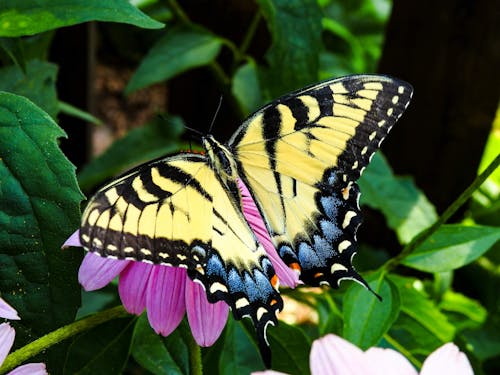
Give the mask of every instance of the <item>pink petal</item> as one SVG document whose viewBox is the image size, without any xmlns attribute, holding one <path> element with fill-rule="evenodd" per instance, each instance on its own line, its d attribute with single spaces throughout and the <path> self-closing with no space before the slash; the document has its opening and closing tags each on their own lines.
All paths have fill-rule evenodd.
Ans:
<svg viewBox="0 0 500 375">
<path fill-rule="evenodd" d="M 8 304 L 1 298 L 0 299 L 0 318 L 3 318 L 13 320 L 19 320 L 20 318 L 18 315 L 17 311 Z"/>
<path fill-rule="evenodd" d="M 198 345 L 207 347 L 213 345 L 220 335 L 226 323 L 228 315 L 229 309 L 228 305 L 224 302 L 218 302 L 213 304 L 208 302 L 204 288 L 199 284 L 188 279 L 186 285 L 186 307 L 189 324 L 194 338 Z"/>
<path fill-rule="evenodd" d="M 371 371 L 370 374 L 377 375 L 417 375 L 418 373 L 412 365 L 403 355 L 396 351 L 391 349 L 378 348 L 374 347 L 369 349 L 365 352 L 365 362 L 370 364 Z"/>
<path fill-rule="evenodd" d="M 262 245 L 266 251 L 272 263 L 281 284 L 293 288 L 300 283 L 297 273 L 289 268 L 281 259 L 277 253 L 275 248 L 271 240 L 259 211 L 246 185 L 238 178 L 238 186 L 242 195 L 243 211 L 245 218 L 255 234 L 258 240 Z"/>
<path fill-rule="evenodd" d="M 87 253 L 83 260 L 79 270 L 78 278 L 80 283 L 86 291 L 90 291 L 99 289 L 105 286 L 117 276 L 130 262 L 130 261 L 105 258 L 93 253 Z"/>
<path fill-rule="evenodd" d="M 371 369 L 365 358 L 364 352 L 349 342 L 333 334 L 329 334 L 313 342 L 310 357 L 310 367 L 312 375 L 365 375 L 370 374 Z"/>
<path fill-rule="evenodd" d="M 15 330 L 7 323 L 2 323 L 0 326 L 0 365 L 3 363 L 9 352 L 13 344 L 15 337 Z"/>
<path fill-rule="evenodd" d="M 470 363 L 466 355 L 460 351 L 458 347 L 452 343 L 447 343 L 437 349 L 427 357 L 423 364 L 420 374 L 423 375 L 445 374 L 464 375 L 472 375 L 474 374 Z"/>
<path fill-rule="evenodd" d="M 148 284 L 151 273 L 155 266 L 150 264 L 139 262 L 133 262 L 120 274 L 119 285 L 119 295 L 124 306 L 127 311 L 132 314 L 140 315 L 146 306 L 146 297 Z"/>
<path fill-rule="evenodd" d="M 31 363 L 29 364 L 23 365 L 18 367 L 12 371 L 7 374 L 8 375 L 47 375 L 46 367 L 44 363 Z"/>
<path fill-rule="evenodd" d="M 150 324 L 156 333 L 167 336 L 178 326 L 182 319 L 185 311 L 185 287 L 187 276 L 186 270 L 182 268 L 156 265 L 151 272 L 147 289 L 146 299 L 147 313 Z"/>
<path fill-rule="evenodd" d="M 82 247 L 79 236 L 79 230 L 76 230 L 64 243 L 61 248 L 64 249 L 65 249 L 71 246 L 74 247 Z"/>
</svg>

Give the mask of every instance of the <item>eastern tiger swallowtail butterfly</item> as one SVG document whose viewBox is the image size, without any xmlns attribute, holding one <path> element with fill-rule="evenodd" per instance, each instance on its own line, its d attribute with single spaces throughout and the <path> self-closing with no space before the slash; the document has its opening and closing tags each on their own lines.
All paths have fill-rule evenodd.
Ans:
<svg viewBox="0 0 500 375">
<path fill-rule="evenodd" d="M 382 75 L 353 75 L 316 84 L 279 98 L 255 112 L 241 125 L 226 145 L 220 143 L 210 134 L 202 138 L 205 154 L 178 154 L 142 165 L 100 189 L 91 199 L 83 215 L 79 239 L 85 249 L 107 257 L 186 267 L 190 278 L 203 284 L 210 302 L 225 301 L 231 308 L 236 320 L 249 315 L 255 325 L 261 348 L 265 357 L 267 352 L 266 326 L 277 323 L 276 313 L 284 306 L 275 281 L 275 272 L 269 258 L 242 214 L 241 194 L 236 182 L 240 178 L 249 190 L 263 218 L 271 239 L 279 255 L 288 266 L 300 272 L 300 278 L 305 284 L 313 286 L 327 284 L 337 288 L 341 279 L 353 279 L 365 284 L 350 262 L 356 251 L 356 231 L 361 221 L 357 180 L 389 131 L 409 104 L 413 89 L 408 83 Z"/>
</svg>

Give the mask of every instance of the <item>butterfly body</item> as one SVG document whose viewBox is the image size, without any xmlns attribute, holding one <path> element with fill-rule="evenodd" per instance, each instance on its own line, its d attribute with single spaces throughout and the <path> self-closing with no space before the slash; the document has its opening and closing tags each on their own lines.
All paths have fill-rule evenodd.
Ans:
<svg viewBox="0 0 500 375">
<path fill-rule="evenodd" d="M 352 279 L 367 285 L 352 267 L 352 258 L 356 252 L 356 231 L 361 222 L 357 180 L 389 131 L 408 105 L 413 90 L 409 84 L 390 77 L 374 75 L 357 75 L 323 82 L 282 97 L 255 112 L 240 127 L 226 145 L 209 135 L 202 138 L 205 155 L 182 154 L 165 158 L 139 167 L 102 188 L 90 201 L 83 215 L 80 239 L 85 248 L 102 256 L 134 260 L 187 268 L 189 277 L 203 284 L 210 302 L 223 300 L 228 303 L 237 319 L 249 315 L 256 326 L 261 347 L 266 345 L 265 333 L 267 325 L 277 323 L 276 314 L 282 307 L 274 267 L 242 213 L 242 198 L 237 182 L 243 182 L 254 200 L 275 249 L 287 266 L 297 271 L 305 284 L 338 286 L 342 279 Z"/>
</svg>

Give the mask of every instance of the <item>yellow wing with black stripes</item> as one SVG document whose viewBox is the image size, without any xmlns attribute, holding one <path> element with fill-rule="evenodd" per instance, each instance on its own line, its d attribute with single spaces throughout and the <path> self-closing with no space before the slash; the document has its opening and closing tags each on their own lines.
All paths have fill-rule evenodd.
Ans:
<svg viewBox="0 0 500 375">
<path fill-rule="evenodd" d="M 264 343 L 266 324 L 276 324 L 276 310 L 282 309 L 282 301 L 277 289 L 275 273 L 263 247 L 259 244 L 241 212 L 239 191 L 229 191 L 224 187 L 205 156 L 193 154 L 181 154 L 141 166 L 99 190 L 90 201 L 84 213 L 80 233 L 80 240 L 85 249 L 105 257 L 127 259 L 171 266 L 185 267 L 192 279 L 201 281 L 211 302 L 222 300 L 228 303 L 237 319 L 247 316 L 251 317 L 258 331 L 260 340 Z"/>
<path fill-rule="evenodd" d="M 413 87 L 402 81 L 381 75 L 354 75 L 321 83 L 279 98 L 250 116 L 230 140 L 228 145 L 237 162 L 239 173 L 256 201 L 278 253 L 288 266 L 301 271 L 301 279 L 308 285 L 328 284 L 336 288 L 340 280 L 349 278 L 365 283 L 353 268 L 351 261 L 356 251 L 356 231 L 361 221 L 359 205 L 359 192 L 356 181 L 387 134 L 409 104 Z"/>
</svg>

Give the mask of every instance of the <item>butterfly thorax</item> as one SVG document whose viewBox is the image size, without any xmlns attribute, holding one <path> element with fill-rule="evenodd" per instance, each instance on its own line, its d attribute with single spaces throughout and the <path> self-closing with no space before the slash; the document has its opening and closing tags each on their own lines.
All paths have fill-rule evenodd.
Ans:
<svg viewBox="0 0 500 375">
<path fill-rule="evenodd" d="M 226 185 L 235 183 L 238 177 L 238 174 L 235 160 L 233 155 L 229 149 L 221 143 L 216 140 L 212 135 L 208 135 L 202 138 L 203 147 L 206 149 L 206 154 L 212 167 L 221 178 Z"/>
</svg>

